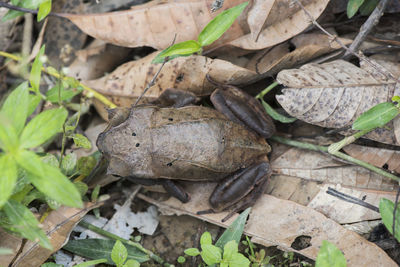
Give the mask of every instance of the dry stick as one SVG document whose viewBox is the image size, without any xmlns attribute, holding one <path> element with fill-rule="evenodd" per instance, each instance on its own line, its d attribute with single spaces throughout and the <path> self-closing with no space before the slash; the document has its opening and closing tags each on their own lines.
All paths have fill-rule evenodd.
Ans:
<svg viewBox="0 0 400 267">
<path fill-rule="evenodd" d="M 36 15 L 38 14 L 38 11 L 36 10 L 25 8 L 17 6 L 12 5 L 5 2 L 0 1 L 0 7 L 3 7 L 12 10 L 19 11 Z M 57 13 L 51 12 L 47 15 L 49 16 L 64 17 Z"/>
<path fill-rule="evenodd" d="M 372 210 L 379 213 L 379 208 L 362 200 L 357 198 L 341 192 L 334 189 L 330 187 L 327 188 L 329 189 L 325 192 L 337 198 L 347 202 L 359 205 Z"/>
<path fill-rule="evenodd" d="M 349 48 L 349 50 L 355 52 L 353 51 L 359 50 L 358 49 L 367 36 L 371 31 L 374 26 L 378 24 L 379 20 L 383 14 L 385 9 L 387 5 L 390 0 L 381 0 L 369 17 L 366 22 L 362 25 L 358 34 L 354 40 Z M 350 55 L 349 51 L 346 51 L 345 55 L 343 57 L 344 59 L 348 59 Z"/>
</svg>

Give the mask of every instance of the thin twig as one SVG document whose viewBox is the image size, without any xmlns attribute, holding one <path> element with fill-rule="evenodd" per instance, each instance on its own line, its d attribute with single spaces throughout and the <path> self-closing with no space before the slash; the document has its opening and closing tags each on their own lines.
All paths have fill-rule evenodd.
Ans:
<svg viewBox="0 0 400 267">
<path fill-rule="evenodd" d="M 336 157 L 354 164 L 365 168 L 378 174 L 384 176 L 393 180 L 400 183 L 400 177 L 397 176 L 382 169 L 376 167 L 368 163 L 354 158 L 344 153 L 340 152 L 336 152 L 332 154 L 330 154 Z M 269 139 L 277 142 L 296 147 L 309 150 L 321 152 L 328 152 L 328 146 L 322 146 L 293 140 L 278 136 L 274 136 Z"/>
<path fill-rule="evenodd" d="M 345 45 L 343 43 L 340 39 L 326 31 L 313 17 L 309 12 L 303 5 L 299 0 L 294 0 L 302 9 L 309 18 L 314 25 L 331 38 L 331 40 L 336 42 L 347 52 L 357 57 L 360 61 L 364 61 L 372 66 L 375 70 L 383 75 L 388 79 L 393 79 L 391 80 L 399 81 L 398 80 L 392 73 L 382 66 L 366 57 L 361 51 L 355 52 L 351 50 Z"/>
<path fill-rule="evenodd" d="M 338 191 L 330 187 L 328 187 L 328 189 L 326 192 L 326 193 L 345 201 L 348 202 L 362 206 L 366 208 L 368 208 L 376 212 L 379 212 L 379 208 L 364 201 L 355 197 L 354 197 Z"/>
<path fill-rule="evenodd" d="M 354 40 L 349 48 L 350 51 L 357 51 L 363 42 L 371 31 L 374 26 L 378 24 L 379 20 L 383 14 L 385 9 L 387 5 L 390 0 L 381 0 L 375 8 L 365 23 L 362 25 L 358 34 Z M 348 59 L 351 54 L 348 50 L 343 57 L 344 59 Z"/>
<path fill-rule="evenodd" d="M 38 14 L 38 10 L 35 10 L 21 7 L 12 5 L 5 2 L 0 1 L 0 7 L 3 7 L 12 10 L 19 11 L 36 15 Z M 62 17 L 60 14 L 52 12 L 51 12 L 47 15 L 49 16 Z"/>
<path fill-rule="evenodd" d="M 165 64 L 169 59 L 169 57 L 165 57 L 163 62 L 162 64 L 156 73 L 153 77 L 152 80 L 148 83 L 146 87 L 142 93 L 138 98 L 133 105 L 134 106 L 136 106 L 139 102 L 141 99 L 150 88 L 151 87 L 155 84 L 155 81 Z M 177 34 L 176 35 L 175 33 L 174 38 L 170 46 L 172 46 L 175 42 Z"/>
</svg>

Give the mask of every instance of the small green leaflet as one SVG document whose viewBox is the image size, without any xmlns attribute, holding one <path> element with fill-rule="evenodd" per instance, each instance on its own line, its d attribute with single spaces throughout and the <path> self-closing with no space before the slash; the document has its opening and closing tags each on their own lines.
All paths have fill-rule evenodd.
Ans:
<svg viewBox="0 0 400 267">
<path fill-rule="evenodd" d="M 212 238 L 210 233 L 208 232 L 204 232 L 201 237 L 200 240 L 200 244 L 203 245 L 207 245 L 212 244 Z"/>
<path fill-rule="evenodd" d="M 80 87 L 79 87 L 71 89 L 65 89 L 65 87 L 59 84 L 58 84 L 46 92 L 46 99 L 52 103 L 56 103 L 69 100 L 76 95 L 82 92 L 84 88 Z"/>
<path fill-rule="evenodd" d="M 197 52 L 201 51 L 201 47 L 199 43 L 198 42 L 193 40 L 189 40 L 189 41 L 182 42 L 171 46 L 163 51 L 159 54 L 153 59 L 152 63 L 159 63 L 163 61 L 166 57 L 191 55 Z"/>
<path fill-rule="evenodd" d="M 244 230 L 244 226 L 246 222 L 247 218 L 248 215 L 251 209 L 252 208 L 248 208 L 240 214 L 235 220 L 224 232 L 215 244 L 217 247 L 222 248 L 224 247 L 226 243 L 232 240 L 235 240 L 237 244 L 238 243 L 239 243 Z"/>
<path fill-rule="evenodd" d="M 45 51 L 45 45 L 43 45 L 40 50 L 38 54 L 37 54 L 33 63 L 29 79 L 30 82 L 33 90 L 35 93 L 39 93 L 39 88 L 41 76 L 41 70 L 43 63 L 41 60 L 41 58 L 43 55 Z"/>
<path fill-rule="evenodd" d="M 383 127 L 387 123 L 396 117 L 400 112 L 396 105 L 391 102 L 385 102 L 376 105 L 370 109 L 359 116 L 353 124 L 352 127 L 353 130 L 371 130 L 375 128 Z"/>
<path fill-rule="evenodd" d="M 186 255 L 193 256 L 197 256 L 201 253 L 200 252 L 197 248 L 189 248 L 184 251 L 184 252 Z"/>
<path fill-rule="evenodd" d="M 7 155 L 4 155 L 0 156 L 0 171 L 2 175 L 1 174 L 0 183 L 0 208 L 2 207 L 4 203 L 5 203 L 12 193 L 17 179 L 17 168 L 14 160 L 11 156 L 6 154 Z"/>
<path fill-rule="evenodd" d="M 41 21 L 42 20 L 50 13 L 52 4 L 51 0 L 48 0 L 40 4 L 37 16 L 37 21 Z"/>
<path fill-rule="evenodd" d="M 348 18 L 352 18 L 356 13 L 359 9 L 362 4 L 363 4 L 364 0 L 350 0 L 348 1 L 347 10 L 347 14 Z"/>
<path fill-rule="evenodd" d="M 73 134 L 72 137 L 74 142 L 77 147 L 81 147 L 87 149 L 91 149 L 91 143 L 86 137 L 81 134 Z"/>
<path fill-rule="evenodd" d="M 228 30 L 239 15 L 241 14 L 248 4 L 248 1 L 241 4 L 226 10 L 222 12 L 218 15 L 210 22 L 207 25 L 198 36 L 198 40 L 202 48 L 203 47 L 211 44 L 218 39 Z"/>
<path fill-rule="evenodd" d="M 221 262 L 222 258 L 221 257 L 221 249 L 211 244 L 202 244 L 201 247 L 202 250 L 200 254 L 203 260 L 207 265 L 212 265 Z"/>
<path fill-rule="evenodd" d="M 318 253 L 316 261 L 315 267 L 346 267 L 346 260 L 342 252 L 333 244 L 323 239 L 322 244 L 322 245 L 319 252 Z"/>
<path fill-rule="evenodd" d="M 390 233 L 393 234 L 393 221 L 394 203 L 387 199 L 383 198 L 380 200 L 379 209 L 383 223 Z M 396 212 L 395 229 L 395 237 L 400 243 L 400 207 L 398 204 Z"/>
<path fill-rule="evenodd" d="M 119 266 L 123 265 L 124 264 L 126 260 L 128 255 L 126 247 L 123 245 L 121 241 L 118 240 L 116 241 L 111 253 L 111 258 L 116 265 Z"/>
</svg>

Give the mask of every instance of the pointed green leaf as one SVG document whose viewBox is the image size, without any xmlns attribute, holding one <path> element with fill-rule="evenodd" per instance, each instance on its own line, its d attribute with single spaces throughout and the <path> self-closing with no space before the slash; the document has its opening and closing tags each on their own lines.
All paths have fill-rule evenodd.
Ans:
<svg viewBox="0 0 400 267">
<path fill-rule="evenodd" d="M 116 241 L 111 253 L 111 258 L 117 266 L 119 266 L 123 265 L 127 258 L 127 250 L 120 240 L 119 242 L 119 240 Z"/>
<path fill-rule="evenodd" d="M 233 254 L 229 264 L 229 267 L 248 267 L 250 265 L 250 261 L 242 254 L 240 253 L 236 253 L 234 254 Z"/>
<path fill-rule="evenodd" d="M 230 240 L 232 241 L 227 242 L 224 247 L 223 252 L 223 259 L 226 260 L 230 260 L 234 254 L 238 253 L 238 245 L 235 240 Z"/>
<path fill-rule="evenodd" d="M 37 16 L 37 21 L 41 21 L 42 20 L 49 14 L 51 10 L 51 6 L 52 4 L 51 0 L 48 0 L 40 4 Z"/>
<path fill-rule="evenodd" d="M 187 255 L 191 256 L 195 257 L 193 256 L 197 256 L 201 253 L 200 252 L 197 248 L 189 248 L 185 250 L 184 249 L 184 253 Z"/>
<path fill-rule="evenodd" d="M 174 45 L 164 50 L 160 53 L 153 59 L 152 63 L 156 63 L 163 60 L 166 57 L 178 56 L 183 55 L 190 55 L 194 53 L 198 52 L 202 49 L 200 45 L 197 41 L 191 40 L 183 42 Z"/>
<path fill-rule="evenodd" d="M 48 91 L 46 93 L 47 100 L 53 103 L 56 103 L 69 100 L 76 95 L 82 92 L 84 88 L 79 87 L 71 89 L 65 89 L 63 85 L 58 84 L 52 88 Z"/>
<path fill-rule="evenodd" d="M 361 15 L 366 16 L 371 14 L 376 7 L 379 2 L 379 0 L 365 0 L 364 2 L 359 9 Z"/>
<path fill-rule="evenodd" d="M 83 206 L 80 194 L 78 190 L 73 183 L 69 180 L 61 173 L 59 169 L 49 165 L 42 163 L 42 165 L 44 172 L 44 176 L 39 176 L 31 174 L 27 176 L 28 178 L 37 189 L 48 197 L 58 202 L 67 206 L 74 207 L 81 207 Z"/>
<path fill-rule="evenodd" d="M 14 127 L 10 120 L 1 113 L 0 114 L 0 148 L 8 152 L 15 152 L 19 147 L 19 143 L 18 136 Z"/>
<path fill-rule="evenodd" d="M 36 94 L 30 94 L 29 96 L 28 113 L 27 115 L 29 116 L 34 112 L 41 100 L 42 99 L 40 95 Z"/>
<path fill-rule="evenodd" d="M 107 261 L 107 259 L 97 259 L 99 260 L 95 260 L 87 261 L 73 266 L 76 267 L 89 267 L 97 265 L 95 264 L 106 263 Z M 64 266 L 63 264 L 62 266 Z"/>
<path fill-rule="evenodd" d="M 34 175 L 39 176 L 44 176 L 45 174 L 42 161 L 41 161 L 40 157 L 33 152 L 31 151 L 25 150 L 21 150 L 16 156 L 15 154 L 15 158 L 19 166 L 20 166 L 28 172 Z"/>
<path fill-rule="evenodd" d="M 111 259 L 111 252 L 114 246 L 115 242 L 114 240 L 94 239 L 87 239 L 85 240 L 71 240 L 62 248 L 71 252 L 89 259 L 99 259 L 106 258 L 109 264 L 113 263 Z M 141 263 L 145 262 L 149 260 L 149 256 L 135 247 L 125 244 L 128 254 L 127 259 L 132 259 L 136 260 Z"/>
<path fill-rule="evenodd" d="M 252 208 L 247 208 L 246 210 L 242 212 L 234 222 L 228 227 L 217 241 L 215 245 L 221 248 L 223 248 L 228 241 L 235 240 L 237 244 L 238 243 L 239 243 L 243 232 L 245 223 L 246 223 L 247 217 L 251 209 Z"/>
<path fill-rule="evenodd" d="M 89 139 L 81 134 L 73 134 L 72 137 L 76 146 L 79 147 L 81 147 L 87 149 L 91 149 L 91 142 L 88 140 Z"/>
<path fill-rule="evenodd" d="M 364 0 L 350 0 L 348 1 L 347 10 L 347 14 L 348 18 L 352 18 L 356 13 L 362 4 L 363 4 Z"/>
<path fill-rule="evenodd" d="M 383 198 L 380 199 L 379 209 L 382 219 L 382 221 L 385 226 L 392 235 L 393 233 L 393 221 L 394 203 L 391 201 L 387 199 Z M 395 237 L 400 243 L 400 205 L 398 205 L 396 210 L 395 231 Z"/>
<path fill-rule="evenodd" d="M 17 179 L 17 170 L 15 160 L 9 155 L 4 155 L 0 156 L 0 174 L 1 172 L 0 179 L 0 208 L 2 207 L 4 203 L 5 203 L 12 193 Z"/>
<path fill-rule="evenodd" d="M 344 256 L 340 250 L 333 244 L 323 239 L 322 244 L 322 245 L 319 252 L 318 253 L 315 266 L 318 267 L 345 267 L 346 265 L 346 260 Z"/>
<path fill-rule="evenodd" d="M 202 47 L 209 45 L 218 39 L 228 30 L 239 15 L 241 14 L 248 4 L 248 1 L 241 4 L 226 10 L 222 12 L 218 15 L 210 22 L 206 26 L 199 35 L 198 40 Z"/>
<path fill-rule="evenodd" d="M 202 250 L 200 254 L 203 260 L 207 265 L 212 265 L 221 262 L 221 249 L 213 245 L 209 244 L 200 245 Z"/>
<path fill-rule="evenodd" d="M 204 232 L 201 237 L 200 240 L 200 244 L 203 245 L 208 244 L 212 244 L 212 238 L 210 233 L 208 232 Z"/>
<path fill-rule="evenodd" d="M 15 89 L 12 92 L 7 98 L 4 103 L 1 109 L 2 114 L 12 123 L 16 131 L 16 134 L 19 135 L 24 127 L 26 119 L 28 115 L 28 108 L 29 98 L 28 83 L 24 82 Z"/>
<path fill-rule="evenodd" d="M 41 113 L 31 120 L 22 132 L 20 140 L 22 148 L 32 148 L 40 145 L 49 139 L 57 133 L 62 131 L 62 127 L 67 117 L 68 113 L 65 108 L 59 108 L 57 109 L 53 109 L 47 110 Z"/>
<path fill-rule="evenodd" d="M 12 226 L 11 229 L 12 230 L 19 233 L 24 237 L 30 240 L 34 241 L 38 241 L 40 245 L 48 249 L 53 249 L 48 239 L 43 230 L 38 227 L 38 222 L 35 217 L 32 213 L 28 208 L 13 200 L 9 200 L 9 201 L 5 203 L 3 208 Z"/>
<path fill-rule="evenodd" d="M 131 259 L 127 261 L 123 266 L 124 267 L 140 267 L 140 263 L 138 261 Z"/>
<path fill-rule="evenodd" d="M 41 60 L 42 55 L 43 56 L 45 49 L 45 45 L 43 45 L 40 50 L 38 54 L 37 54 L 33 63 L 29 79 L 31 86 L 34 92 L 38 93 L 39 91 L 40 82 L 41 76 L 41 70 L 43 63 Z"/>
<path fill-rule="evenodd" d="M 385 102 L 376 105 L 370 109 L 359 116 L 353 124 L 352 127 L 353 130 L 370 130 L 375 128 L 382 127 L 387 123 L 396 117 L 400 112 L 398 108 L 391 102 Z"/>
</svg>

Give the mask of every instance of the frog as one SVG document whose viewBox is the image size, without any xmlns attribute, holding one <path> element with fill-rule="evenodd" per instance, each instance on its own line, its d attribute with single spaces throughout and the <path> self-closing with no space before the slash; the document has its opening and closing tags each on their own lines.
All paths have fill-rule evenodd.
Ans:
<svg viewBox="0 0 400 267">
<path fill-rule="evenodd" d="M 112 110 L 109 113 L 109 126 L 99 135 L 96 143 L 99 150 L 108 162 L 107 173 L 119 177 L 124 177 L 138 184 L 147 185 L 161 184 L 169 194 L 186 204 L 190 199 L 190 195 L 180 186 L 179 181 L 203 182 L 207 181 L 218 182 L 209 199 L 210 210 L 198 212 L 202 214 L 212 212 L 230 211 L 229 216 L 254 204 L 264 192 L 272 172 L 268 159 L 268 153 L 272 150 L 266 140 L 274 134 L 275 128 L 273 121 L 267 114 L 259 101 L 242 90 L 234 86 L 216 83 L 208 77 L 217 86 L 210 98 L 214 108 L 194 104 L 197 98 L 188 92 L 168 88 L 154 103 Z"/>
</svg>

